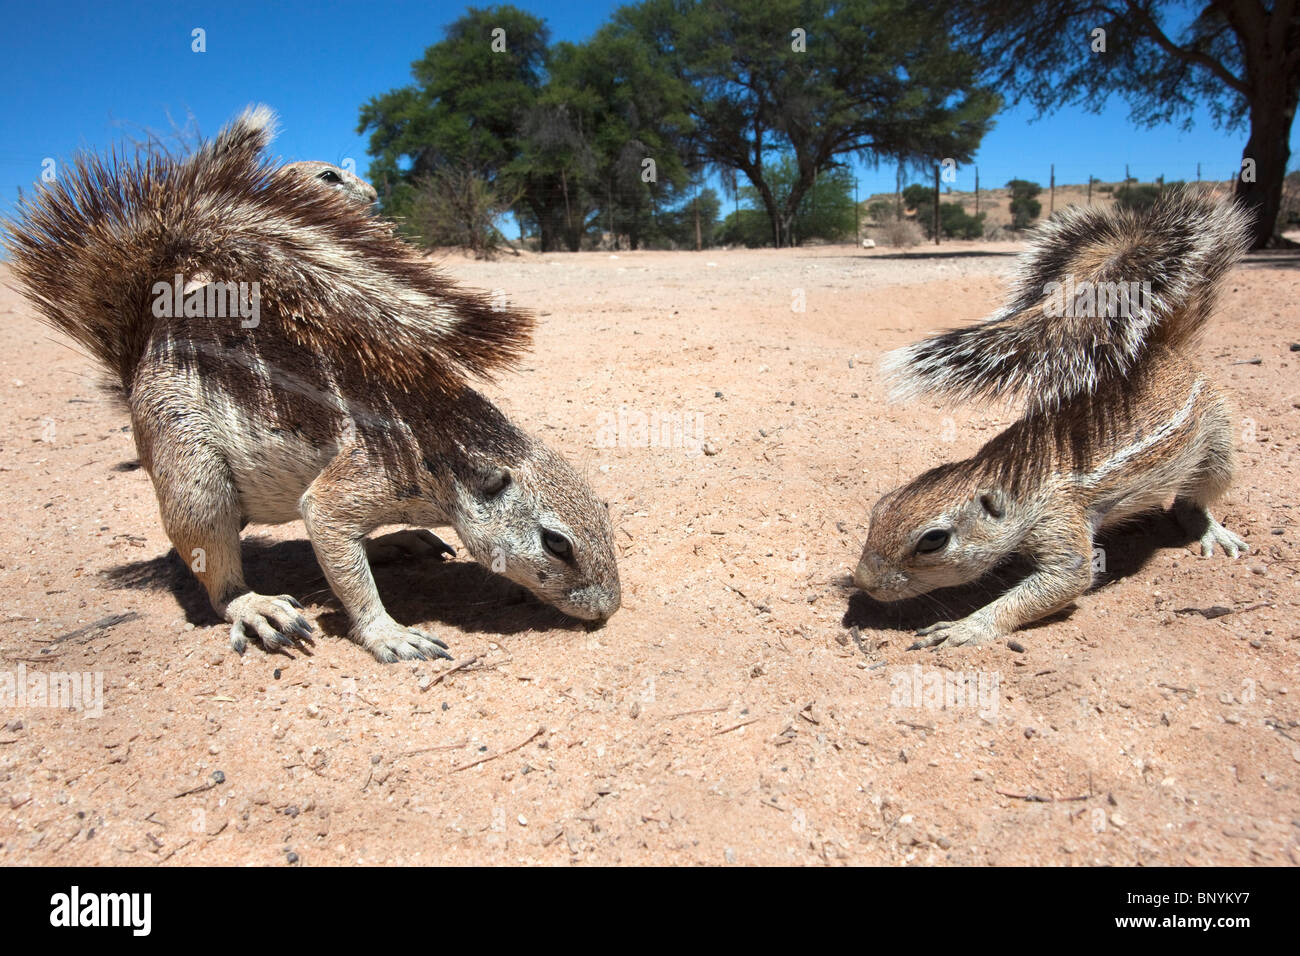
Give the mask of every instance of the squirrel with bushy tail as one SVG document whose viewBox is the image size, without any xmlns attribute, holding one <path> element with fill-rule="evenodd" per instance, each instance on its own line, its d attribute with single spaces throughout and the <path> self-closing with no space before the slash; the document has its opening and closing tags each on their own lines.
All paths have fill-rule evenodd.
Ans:
<svg viewBox="0 0 1300 956">
<path fill-rule="evenodd" d="M 1002 637 L 1066 606 L 1090 588 L 1094 579 L 1093 542 L 1095 535 L 1172 501 L 1173 514 L 1209 557 L 1218 546 L 1235 559 L 1248 545 L 1214 518 L 1210 510 L 1232 482 L 1234 466 L 1232 414 L 1227 399 L 1196 362 L 1195 346 L 1209 318 L 1223 277 L 1249 246 L 1249 215 L 1233 202 L 1188 190 L 1168 196 L 1146 211 L 1076 206 L 1059 212 L 1040 227 L 1024 259 L 1008 305 L 980 324 L 935 335 L 886 357 L 885 367 L 897 383 L 895 395 L 930 394 L 949 401 L 1006 400 L 1023 404 L 1024 416 L 965 461 L 940 465 L 881 498 L 873 508 L 866 543 L 852 580 L 875 599 L 893 601 L 975 581 L 1016 554 L 1030 559 L 1030 573 L 1002 596 L 964 618 L 924 626 L 914 647 L 975 645 Z"/>
<path fill-rule="evenodd" d="M 251 108 L 187 157 L 150 154 L 128 160 L 80 157 L 60 179 L 23 204 L 5 239 L 14 274 L 46 322 L 70 336 L 108 369 L 126 399 L 141 464 L 152 479 L 166 533 L 231 628 L 231 644 L 241 653 L 251 639 L 271 651 L 310 645 L 314 630 L 294 596 L 256 594 L 242 572 L 239 537 L 244 524 L 303 521 L 325 577 L 350 616 L 352 638 L 381 661 L 447 657 L 443 640 L 391 618 L 378 594 L 368 557 L 366 536 L 383 524 L 454 528 L 472 556 L 573 617 L 601 623 L 620 607 L 620 588 L 608 508 L 563 458 L 516 427 L 468 383 L 512 364 L 530 345 L 532 316 L 456 286 L 369 210 L 375 190 L 354 176 L 322 162 L 276 166 L 266 155 L 274 119 L 268 108 Z M 441 555 L 452 550 L 428 530 L 413 530 L 379 539 L 385 549 Z"/>
</svg>

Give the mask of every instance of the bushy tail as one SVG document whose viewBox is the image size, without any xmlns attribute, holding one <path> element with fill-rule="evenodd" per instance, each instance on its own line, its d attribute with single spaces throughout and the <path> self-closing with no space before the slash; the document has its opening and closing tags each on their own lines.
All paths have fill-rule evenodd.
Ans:
<svg viewBox="0 0 1300 956">
<path fill-rule="evenodd" d="M 1024 400 L 1033 411 L 1049 411 L 1082 394 L 1100 394 L 1129 376 L 1155 346 L 1184 347 L 1193 341 L 1210 314 L 1218 284 L 1249 245 L 1249 214 L 1233 203 L 1181 190 L 1143 212 L 1073 206 L 1059 212 L 1040 226 L 1023 261 L 1009 304 L 980 324 L 941 333 L 890 354 L 883 364 L 896 383 L 895 396 L 929 393 L 951 400 L 995 399 Z"/>
<path fill-rule="evenodd" d="M 17 220 L 7 224 L 5 244 L 14 272 L 45 319 L 88 349 L 129 387 L 154 324 L 155 285 L 182 275 L 187 282 L 259 283 L 261 325 L 249 334 L 279 336 L 302 348 L 351 358 L 364 378 L 415 392 L 459 387 L 467 375 L 484 376 L 518 359 L 530 344 L 532 316 L 456 286 L 370 212 L 301 176 L 281 175 L 265 154 L 273 133 L 274 115 L 262 106 L 250 108 L 186 159 L 154 154 L 139 158 L 81 156 L 51 185 L 20 206 Z"/>
</svg>

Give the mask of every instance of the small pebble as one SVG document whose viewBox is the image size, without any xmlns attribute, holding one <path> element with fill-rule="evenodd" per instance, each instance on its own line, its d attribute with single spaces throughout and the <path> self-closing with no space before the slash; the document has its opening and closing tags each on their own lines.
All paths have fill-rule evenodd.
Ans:
<svg viewBox="0 0 1300 956">
<path fill-rule="evenodd" d="M 299 856 L 295 852 L 291 851 L 287 853 L 286 858 L 287 862 L 291 865 L 297 864 L 299 861 Z"/>
</svg>

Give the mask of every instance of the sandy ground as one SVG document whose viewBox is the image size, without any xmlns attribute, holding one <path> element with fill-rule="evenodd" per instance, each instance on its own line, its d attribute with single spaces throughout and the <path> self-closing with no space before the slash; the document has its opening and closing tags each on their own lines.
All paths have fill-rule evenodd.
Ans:
<svg viewBox="0 0 1300 956">
<path fill-rule="evenodd" d="M 618 528 L 625 607 L 602 631 L 578 627 L 467 561 L 399 561 L 376 569 L 393 616 L 446 638 L 462 670 L 443 662 L 381 666 L 342 637 L 346 623 L 297 524 L 246 531 L 245 561 L 255 589 L 297 594 L 325 632 L 313 657 L 234 656 L 222 625 L 169 546 L 124 418 L 96 389 L 93 365 L 40 326 L 12 291 L 0 292 L 0 473 L 0 672 L 102 674 L 102 716 L 29 703 L 0 710 L 0 864 L 620 863 L 665 864 L 1300 864 L 1300 719 L 1297 470 L 1300 260 L 1256 256 L 1233 273 L 1202 360 L 1241 406 L 1240 477 L 1219 515 L 1252 545 L 1249 557 L 1202 559 L 1164 514 L 1106 542 L 1107 575 L 1074 609 L 1018 635 L 1023 654 L 1000 644 L 959 652 L 908 652 L 912 627 L 936 620 L 934 605 L 883 607 L 844 586 L 876 497 L 931 465 L 970 453 L 1010 419 L 1005 411 L 886 404 L 877 356 L 937 328 L 977 319 L 997 306 L 1016 246 L 954 245 L 902 254 L 854 249 L 563 255 L 446 262 L 453 274 L 541 312 L 536 348 L 523 370 L 488 390 L 514 419 L 571 458 L 611 502 Z M 983 695 L 971 700 L 935 692 L 965 673 Z M 986 589 L 943 597 L 949 607 L 972 607 Z"/>
</svg>

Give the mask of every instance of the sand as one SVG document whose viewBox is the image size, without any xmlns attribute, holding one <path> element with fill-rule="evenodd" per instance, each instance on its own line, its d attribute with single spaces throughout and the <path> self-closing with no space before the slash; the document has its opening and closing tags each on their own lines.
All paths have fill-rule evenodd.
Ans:
<svg viewBox="0 0 1300 956">
<path fill-rule="evenodd" d="M 468 561 L 398 561 L 375 568 L 392 615 L 445 638 L 457 661 L 380 665 L 345 638 L 346 620 L 322 578 L 300 524 L 245 531 L 245 567 L 255 589 L 299 596 L 323 632 L 313 656 L 235 655 L 204 594 L 171 551 L 124 415 L 97 390 L 94 364 L 41 326 L 13 291 L 0 290 L 0 508 L 0 674 L 88 673 L 102 678 L 102 715 L 31 704 L 0 709 L 0 864 L 367 864 L 1300 864 L 1300 725 L 1297 450 L 1300 427 L 1300 261 L 1290 255 L 1253 256 L 1232 274 L 1201 360 L 1240 405 L 1239 478 L 1217 515 L 1252 547 L 1243 559 L 1204 558 L 1164 513 L 1106 541 L 1107 574 L 1074 608 L 1017 635 L 1022 654 L 1001 643 L 966 650 L 908 652 L 912 628 L 938 619 L 935 605 L 881 606 L 846 586 L 876 497 L 932 465 L 969 454 L 1011 419 L 1007 410 L 888 404 L 877 358 L 931 330 L 976 320 L 1000 303 L 1016 244 L 953 244 L 901 253 L 845 247 L 787 250 L 505 256 L 491 263 L 448 257 L 452 274 L 540 312 L 536 348 L 521 370 L 485 390 L 517 421 L 569 457 L 612 504 L 625 606 L 602 630 L 575 624 Z M 943 599 L 971 608 L 993 585 Z"/>
</svg>

